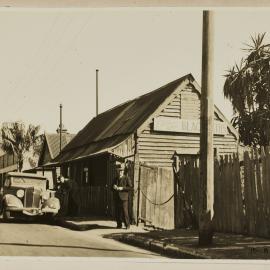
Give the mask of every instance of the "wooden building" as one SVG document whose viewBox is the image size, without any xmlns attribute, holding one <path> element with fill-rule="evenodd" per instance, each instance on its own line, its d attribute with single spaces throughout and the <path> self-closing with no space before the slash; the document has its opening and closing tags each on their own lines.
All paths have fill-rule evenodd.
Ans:
<svg viewBox="0 0 270 270">
<path fill-rule="evenodd" d="M 134 174 L 133 181 L 136 189 L 137 179 L 136 167 L 139 163 L 166 168 L 172 168 L 175 156 L 188 155 L 198 155 L 199 151 L 200 115 L 200 88 L 190 73 L 153 91 L 115 107 L 99 115 L 91 120 L 62 151 L 54 161 L 62 165 L 65 176 L 72 178 L 81 188 L 81 200 L 84 195 L 83 190 L 88 190 L 87 197 L 91 201 L 87 204 L 93 206 L 87 211 L 94 210 L 94 203 L 98 208 L 97 213 L 111 215 L 113 211 L 111 191 L 110 187 L 115 174 L 114 164 L 116 159 L 128 159 L 134 162 Z M 215 117 L 214 146 L 216 155 L 222 155 L 237 152 L 238 146 L 238 133 L 216 106 L 214 112 Z M 81 207 L 87 207 L 85 202 L 81 201 Z"/>
<path fill-rule="evenodd" d="M 1 144 L 0 147 L 0 185 L 2 186 L 3 181 L 5 176 L 7 172 L 17 171 L 17 156 L 13 154 L 12 155 L 8 154 L 1 149 Z"/>
<path fill-rule="evenodd" d="M 11 154 L 7 153 L 1 148 L 1 143 L 0 146 L 0 186 L 2 186 L 5 176 L 8 172 L 13 172 L 18 171 L 18 159 L 16 153 Z M 34 156 L 32 151 L 29 151 L 24 154 L 24 160 L 23 164 L 22 171 L 25 172 L 32 169 L 32 168 L 36 166 L 36 157 Z"/>
<path fill-rule="evenodd" d="M 59 155 L 60 151 L 60 137 L 59 130 L 58 128 L 57 133 L 45 133 L 43 136 L 41 149 L 37 164 L 37 167 L 27 170 L 26 169 L 27 172 L 36 173 L 40 175 L 43 175 L 47 177 L 49 181 L 49 188 L 54 188 L 57 177 L 60 176 L 60 167 L 58 166 L 48 166 L 55 157 Z M 72 134 L 68 133 L 66 129 L 63 129 L 61 137 L 61 141 L 62 147 L 65 147 L 75 136 L 75 134 Z"/>
</svg>

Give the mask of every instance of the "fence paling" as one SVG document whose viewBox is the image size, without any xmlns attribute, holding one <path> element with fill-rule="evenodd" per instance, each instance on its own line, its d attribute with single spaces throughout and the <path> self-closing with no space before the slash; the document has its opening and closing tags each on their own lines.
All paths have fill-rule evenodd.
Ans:
<svg viewBox="0 0 270 270">
<path fill-rule="evenodd" d="M 222 228 L 225 233 L 228 229 L 229 220 L 228 219 L 228 194 L 226 182 L 227 178 L 227 170 L 225 164 L 226 164 L 226 160 L 222 159 L 223 163 L 223 172 L 221 176 L 222 176 L 222 188 L 224 191 L 223 196 L 221 195 L 223 199 L 222 201 L 223 203 L 223 228 Z"/>
<path fill-rule="evenodd" d="M 232 207 L 233 209 L 232 198 L 232 194 L 233 190 L 232 189 L 231 172 L 230 156 L 226 156 L 227 158 L 227 164 L 226 168 L 227 174 L 226 182 L 227 194 L 227 205 L 228 205 L 227 209 L 228 225 L 227 230 L 228 232 L 232 232 L 233 224 L 233 214 Z"/>
<path fill-rule="evenodd" d="M 214 163 L 214 226 L 215 230 L 219 231 L 220 229 L 220 222 L 219 213 L 220 213 L 219 209 L 220 207 L 217 198 L 217 194 L 219 194 L 219 190 L 217 189 L 219 186 L 217 182 L 218 178 L 218 174 L 219 170 L 217 170 L 217 160 L 215 160 Z"/>
<path fill-rule="evenodd" d="M 269 225 L 270 221 L 270 160 L 269 147 L 266 147 L 265 152 L 265 173 L 266 171 L 264 178 L 265 197 L 266 198 L 265 202 L 266 214 L 266 220 Z M 269 230 L 268 228 L 268 233 L 270 233 Z"/>
<path fill-rule="evenodd" d="M 249 171 L 250 172 L 249 174 L 250 178 L 248 179 L 249 183 L 249 199 L 250 215 L 251 216 L 247 217 L 250 222 L 251 227 L 250 228 L 250 234 L 255 235 L 256 235 L 256 221 L 257 203 L 256 189 L 255 182 L 255 176 L 254 169 L 255 171 L 254 160 L 254 155 L 252 150 L 251 152 L 251 158 L 249 157 L 250 166 Z"/>
<path fill-rule="evenodd" d="M 256 172 L 256 176 L 257 204 L 258 205 L 256 231 L 258 236 L 263 236 L 267 235 L 266 228 L 265 220 L 264 215 L 264 201 L 262 187 L 260 168 L 259 157 L 258 151 L 259 150 L 255 149 L 255 160 Z"/>
<path fill-rule="evenodd" d="M 230 180 L 231 186 L 230 184 L 231 190 L 233 192 L 230 192 L 231 204 L 232 217 L 231 220 L 231 232 L 235 232 L 237 229 L 237 213 L 236 196 L 237 198 L 236 189 L 236 180 L 234 176 L 235 171 L 234 170 L 233 156 L 229 156 L 230 172 L 230 176 L 231 182 Z"/>
<path fill-rule="evenodd" d="M 182 182 L 183 176 L 183 170 L 179 170 L 178 175 L 177 183 L 178 189 L 177 197 L 178 205 L 178 211 L 176 213 L 179 218 L 178 219 L 179 223 L 178 224 L 179 227 L 182 227 L 184 224 L 184 208 L 183 193 L 183 180 Z M 182 160 L 181 162 L 183 162 Z M 181 164 L 180 165 L 181 167 Z"/>
<path fill-rule="evenodd" d="M 239 158 L 234 153 L 234 173 L 236 177 L 235 179 L 236 193 L 236 200 L 237 206 L 236 217 L 237 222 L 236 233 L 241 233 L 243 230 L 244 217 L 243 212 L 243 204 L 242 193 L 241 184 L 240 167 Z"/>
<path fill-rule="evenodd" d="M 267 188 L 267 176 L 266 161 L 266 157 L 265 153 L 264 148 L 261 148 L 261 178 L 262 188 L 263 204 L 264 202 L 263 209 L 263 214 L 266 219 L 265 223 L 267 224 L 267 211 L 268 213 L 267 206 L 268 199 Z M 268 234 L 268 230 L 266 227 L 265 232 L 267 234 Z"/>
</svg>

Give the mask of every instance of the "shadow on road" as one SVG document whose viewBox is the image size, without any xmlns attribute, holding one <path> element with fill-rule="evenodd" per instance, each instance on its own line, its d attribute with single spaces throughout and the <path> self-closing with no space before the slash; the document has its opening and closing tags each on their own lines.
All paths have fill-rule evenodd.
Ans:
<svg viewBox="0 0 270 270">
<path fill-rule="evenodd" d="M 62 227 L 67 228 L 71 230 L 80 231 L 85 231 L 97 229 L 113 229 L 114 227 L 100 225 L 98 224 L 75 224 L 71 222 L 59 220 L 57 220 L 54 224 Z"/>
<path fill-rule="evenodd" d="M 56 221 L 52 220 L 37 218 L 31 218 L 32 217 L 28 218 L 13 219 L 5 220 L 1 220 L 0 223 L 17 224 L 45 224 L 52 225 L 56 223 L 54 222 Z"/>
<path fill-rule="evenodd" d="M 139 254 L 145 255 L 146 253 L 146 252 L 138 252 L 133 250 L 119 249 L 93 248 L 95 247 L 82 246 L 64 245 L 59 245 L 41 244 L 23 243 L 0 243 L 0 246 L 17 246 L 30 247 L 49 248 L 60 248 L 75 249 L 94 250 L 99 251 L 118 252 L 123 252 Z M 160 255 L 153 253 L 150 254 L 154 256 L 160 257 Z M 147 252 L 147 254 L 149 254 L 149 252 Z"/>
<path fill-rule="evenodd" d="M 75 224 L 72 222 L 66 221 L 60 218 L 57 218 L 52 220 L 40 218 L 22 218 L 20 219 L 11 219 L 7 221 L 1 220 L 1 223 L 8 223 L 13 224 L 11 223 L 18 224 L 42 224 L 47 225 L 60 226 L 71 230 L 78 231 L 85 231 L 97 229 L 112 229 L 115 227 L 101 225 L 97 224 Z"/>
</svg>

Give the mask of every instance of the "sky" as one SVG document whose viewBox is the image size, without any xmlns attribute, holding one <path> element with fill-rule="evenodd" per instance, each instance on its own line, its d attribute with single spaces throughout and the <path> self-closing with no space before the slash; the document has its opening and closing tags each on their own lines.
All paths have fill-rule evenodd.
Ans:
<svg viewBox="0 0 270 270">
<path fill-rule="evenodd" d="M 167 83 L 191 72 L 199 84 L 201 84 L 202 11 L 199 9 L 179 8 L 119 8 L 49 9 L 22 9 L 4 8 L 0 9 L 0 91 L 1 95 L 0 116 L 0 123 L 19 120 L 41 126 L 41 131 L 50 133 L 55 132 L 59 124 L 59 104 L 63 103 L 63 123 L 70 133 L 76 133 L 86 125 L 95 115 L 95 70 L 99 68 L 99 113 L 107 110 L 119 104 L 156 89 Z M 270 23 L 269 10 L 256 9 L 215 9 L 214 54 L 214 101 L 229 120 L 232 115 L 232 109 L 229 101 L 223 98 L 224 75 L 229 68 L 245 56 L 244 43 L 250 43 L 250 36 L 268 31 Z M 269 43 L 270 33 L 267 33 L 265 41 Z"/>
</svg>

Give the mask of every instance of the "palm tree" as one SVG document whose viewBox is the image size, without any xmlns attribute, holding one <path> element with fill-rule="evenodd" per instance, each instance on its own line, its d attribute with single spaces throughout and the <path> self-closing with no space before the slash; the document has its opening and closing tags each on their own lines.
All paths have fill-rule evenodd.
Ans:
<svg viewBox="0 0 270 270">
<path fill-rule="evenodd" d="M 241 60 L 240 64 L 233 67 L 227 71 L 226 78 L 223 90 L 225 97 L 231 100 L 235 114 L 232 120 L 233 125 L 238 129 L 240 136 L 240 140 L 246 145 L 269 145 L 270 141 L 270 134 L 269 130 L 270 124 L 270 44 L 263 44 L 265 33 L 252 36 L 252 44 L 246 44 L 247 48 L 243 49 L 247 52 L 247 56 Z"/>
<path fill-rule="evenodd" d="M 25 155 L 31 148 L 35 148 L 36 145 L 39 144 L 40 140 L 39 129 L 41 128 L 38 126 L 30 125 L 26 128 L 23 122 L 14 122 L 12 123 L 6 123 L 2 125 L 1 132 L 2 144 L 1 146 L 4 151 L 9 154 L 15 154 L 17 157 L 17 162 L 18 170 L 21 172 L 23 165 Z"/>
</svg>

